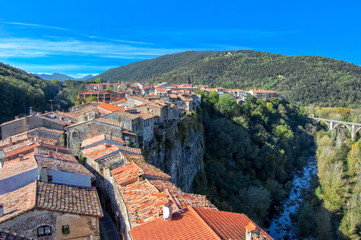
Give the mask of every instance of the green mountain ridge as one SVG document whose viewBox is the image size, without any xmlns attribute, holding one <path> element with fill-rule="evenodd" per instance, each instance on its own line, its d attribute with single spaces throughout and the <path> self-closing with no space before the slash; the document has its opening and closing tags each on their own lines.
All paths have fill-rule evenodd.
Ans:
<svg viewBox="0 0 361 240">
<path fill-rule="evenodd" d="M 0 87 L 1 91 L 0 98 L 0 123 L 11 120 L 17 115 L 28 114 L 30 106 L 35 111 L 42 112 L 46 110 L 51 110 L 51 105 L 49 100 L 53 100 L 53 110 L 57 109 L 66 110 L 75 100 L 76 93 L 84 88 L 85 88 L 85 82 L 70 80 L 62 82 L 55 80 L 52 81 L 44 80 L 34 74 L 30 74 L 24 71 L 2 63 L 0 63 Z"/>
<path fill-rule="evenodd" d="M 238 51 L 191 51 L 167 55 L 152 59 L 142 61 L 111 69 L 97 76 L 108 82 L 122 81 L 127 82 L 139 81 L 156 83 L 166 81 L 170 83 L 181 83 L 189 81 L 194 84 L 207 84 L 212 87 L 221 86 L 227 88 L 237 88 L 246 90 L 255 89 L 270 89 L 278 91 L 292 103 L 302 106 L 313 104 L 321 106 L 342 106 L 357 107 L 361 106 L 361 67 L 344 61 L 318 56 L 290 56 L 247 50 Z"/>
</svg>

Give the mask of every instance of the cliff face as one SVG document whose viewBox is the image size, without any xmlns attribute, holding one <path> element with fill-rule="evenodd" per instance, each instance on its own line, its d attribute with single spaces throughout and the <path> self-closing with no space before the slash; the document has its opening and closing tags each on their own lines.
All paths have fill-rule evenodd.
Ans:
<svg viewBox="0 0 361 240">
<path fill-rule="evenodd" d="M 194 178 L 199 171 L 204 167 L 203 159 L 204 151 L 204 129 L 202 124 L 196 119 L 190 116 L 188 116 L 179 123 L 175 124 L 163 131 L 161 131 L 156 135 L 157 143 L 145 151 L 146 152 L 145 157 L 147 162 L 159 168 L 167 173 L 172 177 L 171 181 L 188 193 L 191 191 Z"/>
</svg>

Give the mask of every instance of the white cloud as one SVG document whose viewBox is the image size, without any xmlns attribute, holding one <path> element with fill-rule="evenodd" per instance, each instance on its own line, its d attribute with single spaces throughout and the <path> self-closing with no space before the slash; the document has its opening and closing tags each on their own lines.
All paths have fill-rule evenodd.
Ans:
<svg viewBox="0 0 361 240">
<path fill-rule="evenodd" d="M 178 52 L 184 51 L 184 49 L 176 49 L 154 48 L 133 46 L 132 44 L 118 43 L 112 43 L 101 41 L 84 41 L 71 39 L 69 40 L 59 40 L 59 41 L 43 39 L 19 38 L 0 38 L 0 57 L 8 58 L 11 57 L 40 57 L 54 55 L 58 55 L 62 56 L 67 55 L 84 55 L 108 58 L 135 59 L 141 59 L 163 55 Z"/>
<path fill-rule="evenodd" d="M 0 23 L 11 25 L 16 25 L 20 26 L 33 27 L 40 28 L 53 29 L 57 30 L 70 31 L 70 29 L 66 28 L 53 26 L 38 24 L 29 23 L 15 22 L 0 21 Z"/>
</svg>

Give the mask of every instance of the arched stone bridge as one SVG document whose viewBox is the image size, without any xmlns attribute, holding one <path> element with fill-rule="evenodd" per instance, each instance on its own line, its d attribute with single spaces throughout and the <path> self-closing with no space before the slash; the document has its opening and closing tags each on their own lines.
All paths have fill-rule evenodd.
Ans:
<svg viewBox="0 0 361 240">
<path fill-rule="evenodd" d="M 328 119 L 319 118 L 309 117 L 309 118 L 314 120 L 318 122 L 323 122 L 328 126 L 329 130 L 333 130 L 337 128 L 339 126 L 345 125 L 351 134 L 351 138 L 353 141 L 356 137 L 357 132 L 361 130 L 361 125 L 360 123 L 356 123 L 340 121 Z"/>
</svg>

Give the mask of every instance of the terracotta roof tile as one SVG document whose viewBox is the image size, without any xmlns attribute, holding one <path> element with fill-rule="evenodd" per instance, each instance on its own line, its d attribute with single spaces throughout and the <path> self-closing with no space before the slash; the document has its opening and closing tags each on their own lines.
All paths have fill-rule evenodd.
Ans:
<svg viewBox="0 0 361 240">
<path fill-rule="evenodd" d="M 72 173 L 84 175 L 86 175 L 92 178 L 96 177 L 84 166 L 78 162 L 64 160 L 53 158 L 46 157 L 39 155 L 35 155 L 36 162 L 39 167 L 46 167 L 47 169 L 56 170 Z"/>
<path fill-rule="evenodd" d="M 68 213 L 83 215 L 87 215 L 99 217 L 102 217 L 103 215 L 98 195 L 96 189 L 93 187 L 89 188 L 85 187 L 78 187 L 59 184 L 47 183 L 41 182 L 37 182 L 37 193 L 36 204 L 38 208 L 61 212 Z"/>
<path fill-rule="evenodd" d="M 19 154 L 27 154 L 33 152 L 35 148 L 39 146 L 40 144 L 37 142 L 33 143 L 28 143 L 24 146 L 17 148 L 11 151 L 6 152 L 6 156 L 5 157 L 10 160 L 13 159 L 17 158 Z M 16 144 L 18 145 L 14 145 L 14 146 L 21 145 L 23 144 Z"/>
<path fill-rule="evenodd" d="M 119 186 L 119 189 L 127 206 L 131 224 L 132 227 L 157 218 L 162 211 L 162 207 L 165 199 L 167 201 L 166 193 L 162 193 L 157 190 L 147 179 L 143 181 L 135 182 L 127 185 L 123 187 Z"/>
<path fill-rule="evenodd" d="M 115 154 L 119 152 L 120 151 L 118 147 L 118 146 L 107 144 L 101 144 L 105 147 L 104 148 L 86 155 L 87 157 L 92 159 L 95 160 L 102 158 L 106 156 Z M 87 150 L 86 148 L 85 150 Z"/>
<path fill-rule="evenodd" d="M 102 104 L 98 104 L 97 107 L 105 110 L 108 112 L 112 112 L 116 111 L 121 110 L 121 108 L 108 103 L 100 103 Z"/>
<path fill-rule="evenodd" d="M 81 148 L 84 148 L 88 146 L 104 140 L 108 140 L 113 142 L 121 144 L 125 144 L 124 140 L 123 139 L 112 136 L 105 134 L 101 134 L 90 138 L 85 139 L 82 143 Z"/>
<path fill-rule="evenodd" d="M 260 229 L 260 235 L 265 237 L 268 240 L 273 240 L 270 236 L 251 221 L 248 217 L 243 214 L 217 211 L 213 210 L 198 208 L 188 207 L 182 212 L 177 212 L 173 213 L 172 218 L 166 221 L 162 217 L 148 222 L 129 230 L 133 240 L 148 239 L 172 240 L 193 239 L 212 239 L 235 240 L 239 240 L 246 239 L 246 232 L 245 228 L 248 224 L 252 224 Z"/>
<path fill-rule="evenodd" d="M 24 155 L 22 160 L 21 162 L 19 157 L 13 160 L 7 161 L 5 162 L 3 166 L 0 170 L 0 179 L 4 179 L 12 176 L 18 174 L 25 172 L 38 167 L 34 157 L 34 153 L 29 153 L 31 154 Z"/>
<path fill-rule="evenodd" d="M 244 214 L 228 212 L 220 211 L 215 211 L 207 209 L 198 208 L 194 208 L 195 210 L 214 231 L 223 239 L 236 239 L 245 240 L 246 232 L 246 228 L 250 223 L 260 229 L 260 235 L 265 236 L 267 240 L 273 239 L 264 231 L 245 215 Z"/>
<path fill-rule="evenodd" d="M 36 181 L 34 181 L 34 182 L 8 193 L 1 195 L 0 196 L 0 203 L 3 203 L 4 214 L 0 219 L 0 223 L 4 222 L 10 219 L 34 208 L 36 204 Z"/>
<path fill-rule="evenodd" d="M 191 193 L 186 193 L 179 188 L 174 184 L 168 181 L 158 180 L 149 180 L 160 192 L 168 191 L 171 196 L 176 204 L 177 204 L 178 208 L 182 209 L 188 206 L 205 208 L 208 209 L 217 210 L 217 209 L 204 195 L 200 195 Z"/>
<path fill-rule="evenodd" d="M 129 231 L 131 235 L 133 240 L 157 239 L 162 240 L 187 240 L 191 239 L 204 240 L 220 240 L 221 238 L 205 224 L 196 212 L 191 208 L 186 208 L 183 213 L 176 212 L 172 214 L 172 219 L 165 221 L 161 218 L 157 218 L 156 220 L 143 224 L 134 228 Z"/>
</svg>

